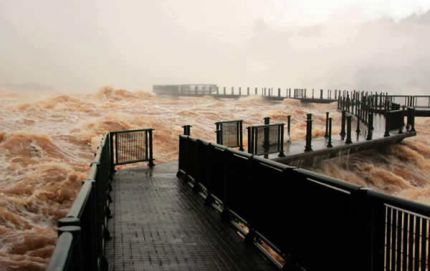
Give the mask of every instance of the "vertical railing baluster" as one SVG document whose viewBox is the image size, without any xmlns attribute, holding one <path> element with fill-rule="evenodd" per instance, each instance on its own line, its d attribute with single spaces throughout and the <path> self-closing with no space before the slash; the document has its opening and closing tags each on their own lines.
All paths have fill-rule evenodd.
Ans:
<svg viewBox="0 0 430 271">
<path fill-rule="evenodd" d="M 403 242 L 402 247 L 403 245 L 402 258 L 402 269 L 405 271 L 407 270 L 408 250 L 408 242 L 409 218 L 410 215 L 408 213 L 404 212 L 403 215 Z"/>
<path fill-rule="evenodd" d="M 332 142 L 332 119 L 331 116 L 328 120 L 328 142 L 327 146 L 328 148 L 332 148 L 333 147 Z"/>
<path fill-rule="evenodd" d="M 347 126 L 346 129 L 347 130 L 346 133 L 346 139 L 345 143 L 348 144 L 352 144 L 351 132 L 352 128 L 351 126 L 352 120 L 352 116 L 353 115 L 349 114 L 348 115 L 346 118 L 347 123 L 346 126 Z"/>
<path fill-rule="evenodd" d="M 325 128 L 325 133 L 324 137 L 326 138 L 328 137 L 328 133 L 329 119 L 329 112 L 326 112 Z"/>
<path fill-rule="evenodd" d="M 397 252 L 396 251 L 397 256 L 396 263 L 396 271 L 401 271 L 402 261 L 402 229 L 403 213 L 402 211 L 398 211 L 397 224 L 397 242 L 396 246 Z"/>
<path fill-rule="evenodd" d="M 387 214 L 386 217 L 386 240 L 385 259 L 385 270 L 392 270 L 391 265 L 391 261 L 392 241 L 392 233 L 391 235 L 392 227 L 392 208 L 391 208 L 387 206 L 385 208 Z"/>
<path fill-rule="evenodd" d="M 342 110 L 341 121 L 341 133 L 340 131 L 341 140 L 344 140 L 346 134 L 345 130 L 346 118 L 346 111 L 344 110 Z"/>
<path fill-rule="evenodd" d="M 285 128 L 283 122 L 282 124 L 278 126 L 278 131 L 280 131 L 279 136 L 278 134 L 279 138 L 278 144 L 280 144 L 279 148 L 280 150 L 279 157 L 285 157 L 284 150 L 284 130 Z"/>
<path fill-rule="evenodd" d="M 420 238 L 421 222 L 421 218 L 417 216 L 416 215 L 415 233 L 414 242 L 415 240 L 414 255 L 414 269 L 415 271 L 419 271 L 420 267 L 420 244 L 421 246 Z"/>
<path fill-rule="evenodd" d="M 427 261 L 426 263 L 427 257 L 427 237 L 428 239 L 427 219 L 423 218 L 422 217 L 422 221 L 421 240 L 421 270 L 427 270 Z"/>
<path fill-rule="evenodd" d="M 414 237 L 415 221 L 415 217 L 414 215 L 410 215 L 409 220 L 409 226 L 408 249 L 408 271 L 413 271 L 414 263 Z"/>
<path fill-rule="evenodd" d="M 306 141 L 305 152 L 313 151 L 312 150 L 312 114 L 308 113 L 307 115 L 306 124 Z"/>
<path fill-rule="evenodd" d="M 397 211 L 396 209 L 392 209 L 393 214 L 392 221 L 392 228 L 391 235 L 392 233 L 391 242 L 391 266 L 390 270 L 395 271 L 396 269 L 396 254 L 397 246 L 396 248 L 397 241 L 396 243 L 397 224 Z"/>
</svg>

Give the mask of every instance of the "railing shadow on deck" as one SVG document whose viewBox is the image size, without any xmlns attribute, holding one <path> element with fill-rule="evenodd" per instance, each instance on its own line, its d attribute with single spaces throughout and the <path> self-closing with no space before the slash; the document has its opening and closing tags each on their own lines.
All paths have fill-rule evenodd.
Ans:
<svg viewBox="0 0 430 271">
<path fill-rule="evenodd" d="M 186 136 L 180 136 L 179 177 L 190 182 L 205 195 L 208 203 L 215 201 L 223 205 L 223 218 L 239 220 L 249 228 L 247 240 L 267 240 L 277 252 L 287 259 L 287 263 L 309 270 L 382 270 L 414 270 L 427 270 L 429 259 L 429 227 L 430 207 L 425 205 L 387 195 L 306 170 L 292 167 L 221 146 Z"/>
</svg>

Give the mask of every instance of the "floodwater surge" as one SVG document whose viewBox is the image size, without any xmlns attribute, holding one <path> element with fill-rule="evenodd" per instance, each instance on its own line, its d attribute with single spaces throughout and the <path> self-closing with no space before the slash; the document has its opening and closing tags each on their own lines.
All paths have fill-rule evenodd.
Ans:
<svg viewBox="0 0 430 271">
<path fill-rule="evenodd" d="M 273 103 L 256 96 L 233 99 L 217 99 L 213 97 L 158 97 L 147 91 L 130 91 L 106 87 L 95 93 L 89 94 L 61 95 L 53 94 L 34 99 L 19 93 L 0 91 L 0 209 L 0 270 L 44 270 L 54 249 L 56 241 L 56 221 L 66 214 L 86 177 L 91 162 L 102 135 L 108 131 L 141 128 L 154 128 L 154 154 L 157 164 L 178 159 L 178 135 L 182 133 L 181 125 L 192 125 L 192 136 L 214 142 L 215 138 L 215 122 L 223 120 L 244 119 L 244 126 L 263 123 L 263 117 L 270 116 L 273 122 L 286 122 L 288 115 L 292 115 L 292 140 L 303 140 L 305 136 L 305 113 L 314 113 L 314 136 L 323 136 L 325 127 L 325 111 L 336 111 L 336 104 L 302 104 L 298 101 L 289 100 Z M 428 178 L 430 171 L 430 146 L 428 140 L 430 133 L 430 119 L 419 119 L 416 126 L 419 136 L 407 140 L 403 143 L 383 150 L 364 152 L 350 155 L 348 159 L 338 158 L 321 162 L 315 170 L 334 177 L 404 197 L 430 203 L 430 182 Z M 339 135 L 340 116 L 335 113 L 333 135 Z M 246 134 L 243 142 L 246 147 Z"/>
</svg>

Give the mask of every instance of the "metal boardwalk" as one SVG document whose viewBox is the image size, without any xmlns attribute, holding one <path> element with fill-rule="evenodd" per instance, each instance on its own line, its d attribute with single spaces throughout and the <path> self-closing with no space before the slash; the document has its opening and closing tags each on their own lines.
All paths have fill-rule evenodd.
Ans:
<svg viewBox="0 0 430 271">
<path fill-rule="evenodd" d="M 152 169 L 145 168 L 122 170 L 117 172 L 114 176 L 112 195 L 113 201 L 112 207 L 113 217 L 108 224 L 113 238 L 107 242 L 106 255 L 109 262 L 109 270 L 116 271 L 125 270 L 129 271 L 138 270 L 241 270 L 277 270 L 254 246 L 246 244 L 230 225 L 221 221 L 220 215 L 215 209 L 205 206 L 202 198 L 196 195 L 189 186 L 176 179 L 177 163 L 158 164 Z"/>
</svg>

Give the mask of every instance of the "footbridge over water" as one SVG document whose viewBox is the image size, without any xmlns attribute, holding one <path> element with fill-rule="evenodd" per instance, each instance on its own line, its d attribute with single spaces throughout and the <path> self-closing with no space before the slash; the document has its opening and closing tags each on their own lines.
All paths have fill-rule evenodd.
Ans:
<svg viewBox="0 0 430 271">
<path fill-rule="evenodd" d="M 48 270 L 312 270 L 428 270 L 430 253 L 430 206 L 391 196 L 290 165 L 295 161 L 327 156 L 332 152 L 368 148 L 395 143 L 406 137 L 415 135 L 414 108 L 398 108 L 392 104 L 384 112 L 376 110 L 381 106 L 373 105 L 371 96 L 352 94 L 338 98 L 338 109 L 342 114 L 342 133 L 332 137 L 330 115 L 327 115 L 326 130 L 327 137 L 312 139 L 312 116 L 307 116 L 306 141 L 290 142 L 283 136 L 289 134 L 288 125 L 272 123 L 267 118 L 264 124 L 247 127 L 248 145 L 242 145 L 243 129 L 241 120 L 216 123 L 216 144 L 191 137 L 191 126 L 184 126 L 184 135 L 179 136 L 179 156 L 177 162 L 154 165 L 153 142 L 154 131 L 150 129 L 110 132 L 104 136 L 88 176 L 68 214 L 58 222 L 59 239 Z M 147 161 L 149 165 L 126 169 L 118 166 Z"/>
<path fill-rule="evenodd" d="M 366 97 L 379 107 L 379 111 L 385 111 L 388 105 L 395 105 L 401 107 L 405 106 L 416 109 L 416 116 L 425 117 L 430 116 L 430 95 L 392 95 L 385 92 L 351 91 L 339 89 L 321 89 L 266 87 L 227 87 L 225 86 L 221 87 L 215 84 L 180 84 L 178 85 L 153 85 L 153 91 L 158 95 L 185 96 L 212 96 L 218 98 L 231 98 L 236 99 L 241 97 L 260 96 L 268 100 L 275 101 L 281 101 L 285 99 L 292 99 L 299 100 L 304 103 L 332 103 L 346 98 L 354 99 Z"/>
</svg>

